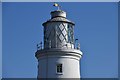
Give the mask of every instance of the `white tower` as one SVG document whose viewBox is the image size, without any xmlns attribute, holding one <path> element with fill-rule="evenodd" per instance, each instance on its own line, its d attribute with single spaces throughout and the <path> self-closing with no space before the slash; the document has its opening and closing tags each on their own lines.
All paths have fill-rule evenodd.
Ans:
<svg viewBox="0 0 120 80">
<path fill-rule="evenodd" d="M 80 44 L 76 43 L 76 40 L 74 40 L 74 26 L 75 24 L 71 21 L 67 19 L 66 18 L 66 12 L 65 12 L 61 10 L 51 11 L 51 19 L 43 23 L 44 29 L 44 48 L 42 48 L 42 42 L 39 47 L 39 44 L 38 47 L 39 48 L 41 49 L 38 49 L 35 55 L 38 60 L 38 78 L 80 78 L 80 62 L 79 62 L 82 55 L 82 52 L 80 50 Z M 75 46 L 76 45 L 78 46 Z"/>
</svg>

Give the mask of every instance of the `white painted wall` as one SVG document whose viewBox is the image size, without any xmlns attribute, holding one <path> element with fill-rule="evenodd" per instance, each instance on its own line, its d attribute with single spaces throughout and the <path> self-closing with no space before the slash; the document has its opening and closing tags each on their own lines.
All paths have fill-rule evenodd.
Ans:
<svg viewBox="0 0 120 80">
<path fill-rule="evenodd" d="M 39 72 L 38 77 L 41 78 L 80 78 L 80 69 L 79 62 L 78 58 L 74 56 L 70 56 L 56 55 L 51 55 L 47 57 L 48 56 L 46 56 L 39 58 L 39 65 L 38 63 L 39 67 L 39 68 L 38 72 L 39 70 L 38 74 Z M 63 74 L 57 74 L 56 71 L 56 64 L 59 64 L 57 63 L 62 63 L 63 65 Z"/>
</svg>

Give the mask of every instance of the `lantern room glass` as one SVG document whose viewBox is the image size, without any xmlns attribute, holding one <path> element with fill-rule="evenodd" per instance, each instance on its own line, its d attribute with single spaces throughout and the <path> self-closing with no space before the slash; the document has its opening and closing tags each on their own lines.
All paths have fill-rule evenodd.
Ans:
<svg viewBox="0 0 120 80">
<path fill-rule="evenodd" d="M 74 32 L 73 25 L 68 23 L 68 43 L 69 43 L 73 44 L 74 42 Z"/>
</svg>

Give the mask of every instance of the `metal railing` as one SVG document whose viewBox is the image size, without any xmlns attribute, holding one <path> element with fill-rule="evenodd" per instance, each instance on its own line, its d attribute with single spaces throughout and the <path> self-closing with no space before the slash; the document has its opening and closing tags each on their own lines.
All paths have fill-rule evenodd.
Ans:
<svg viewBox="0 0 120 80">
<path fill-rule="evenodd" d="M 69 48 L 74 49 L 80 50 L 80 43 L 77 42 L 78 39 L 76 39 L 74 44 L 71 44 L 69 47 L 68 44 L 64 44 L 63 46 L 62 43 L 60 48 L 66 47 L 67 49 L 71 49 Z M 40 50 L 44 49 L 43 44 L 42 42 L 41 42 L 37 44 L 37 50 Z M 52 48 L 51 40 L 50 42 L 49 40 L 49 44 L 47 48 L 45 49 L 49 49 Z M 59 45 L 60 45 L 60 44 L 59 43 Z M 73 46 L 74 46 L 74 47 L 73 48 Z M 54 48 L 55 48 L 55 47 L 54 46 Z"/>
<path fill-rule="evenodd" d="M 41 42 L 37 44 L 37 50 L 39 50 L 43 49 L 43 48 L 42 44 L 43 46 L 42 42 Z"/>
</svg>

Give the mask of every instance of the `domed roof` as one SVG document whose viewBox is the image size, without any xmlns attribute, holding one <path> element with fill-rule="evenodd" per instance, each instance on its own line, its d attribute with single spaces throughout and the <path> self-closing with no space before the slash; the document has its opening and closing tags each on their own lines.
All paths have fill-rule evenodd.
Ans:
<svg viewBox="0 0 120 80">
<path fill-rule="evenodd" d="M 70 21 L 71 20 L 66 19 L 66 12 L 65 12 L 61 10 L 56 10 L 58 11 L 52 11 L 51 14 L 51 19 L 50 19 L 44 23 L 43 24 L 44 27 L 46 23 L 47 24 L 49 22 L 62 22 L 69 23 L 75 25 L 74 22 Z"/>
<path fill-rule="evenodd" d="M 44 23 L 43 22 L 43 27 L 46 23 L 51 22 L 63 22 L 70 23 L 74 25 L 75 25 L 74 22 L 71 21 L 65 18 L 61 17 L 57 17 L 53 18 L 49 20 Z"/>
</svg>

